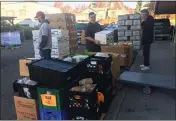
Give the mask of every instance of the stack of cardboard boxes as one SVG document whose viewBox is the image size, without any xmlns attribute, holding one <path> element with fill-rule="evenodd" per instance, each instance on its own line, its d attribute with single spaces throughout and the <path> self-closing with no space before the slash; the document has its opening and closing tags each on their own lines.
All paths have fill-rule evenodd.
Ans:
<svg viewBox="0 0 176 121">
<path fill-rule="evenodd" d="M 70 50 L 71 52 L 75 52 L 77 48 L 77 35 L 75 23 L 76 23 L 76 19 L 74 14 L 66 13 L 62 13 L 58 14 L 47 14 L 46 17 L 50 22 L 50 27 L 52 28 L 64 30 L 68 30 L 69 32 L 69 44 Z"/>
<path fill-rule="evenodd" d="M 118 28 L 118 41 L 121 42 L 131 41 L 133 44 L 133 49 L 138 49 L 136 50 L 140 49 L 141 35 L 141 18 L 140 14 L 129 14 L 125 15 L 119 15 L 118 18 L 119 25 Z"/>
<path fill-rule="evenodd" d="M 52 29 L 51 30 L 52 40 L 52 44 L 51 57 L 54 58 L 63 58 L 63 57 L 68 55 L 70 54 L 69 41 L 69 34 L 68 30 Z M 35 58 L 40 58 L 39 49 L 38 50 L 39 40 L 39 30 L 34 30 L 32 31 L 33 35 L 33 42 L 34 48 Z"/>
</svg>

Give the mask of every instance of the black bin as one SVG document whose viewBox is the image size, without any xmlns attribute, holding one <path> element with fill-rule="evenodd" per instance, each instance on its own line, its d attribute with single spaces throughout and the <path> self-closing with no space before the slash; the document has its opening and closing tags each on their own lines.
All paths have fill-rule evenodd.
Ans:
<svg viewBox="0 0 176 121">
<path fill-rule="evenodd" d="M 31 99 L 37 99 L 37 87 L 41 86 L 37 83 L 35 85 L 31 85 L 17 82 L 22 79 L 19 79 L 13 82 L 13 88 L 14 92 L 18 92 L 18 95 L 21 97 L 23 97 Z M 25 79 L 24 77 L 23 79 Z"/>
<path fill-rule="evenodd" d="M 92 92 L 81 92 L 73 91 L 69 91 L 69 103 L 68 108 L 69 116 L 69 120 L 82 120 L 80 119 L 87 120 L 97 120 L 99 118 L 100 114 L 99 109 L 98 111 L 99 107 L 99 106 L 97 102 L 98 95 L 97 94 L 98 87 L 96 86 Z"/>
<path fill-rule="evenodd" d="M 30 79 L 40 83 L 44 85 L 46 85 L 50 88 L 62 88 L 66 86 L 72 82 L 72 80 L 74 80 L 78 78 L 79 74 L 78 72 L 79 72 L 78 66 L 76 64 L 60 60 L 56 59 L 51 59 L 49 60 L 45 59 L 41 59 L 36 61 L 35 61 L 31 63 L 27 64 L 29 71 L 29 75 Z"/>
<path fill-rule="evenodd" d="M 103 73 L 102 74 L 105 73 L 107 73 L 110 69 L 111 71 L 112 56 L 111 54 L 107 54 L 110 56 L 106 57 L 102 57 L 96 56 L 95 55 L 91 56 L 87 64 L 87 66 L 88 72 L 99 73 L 101 74 L 99 67 L 101 66 L 101 70 Z"/>
</svg>

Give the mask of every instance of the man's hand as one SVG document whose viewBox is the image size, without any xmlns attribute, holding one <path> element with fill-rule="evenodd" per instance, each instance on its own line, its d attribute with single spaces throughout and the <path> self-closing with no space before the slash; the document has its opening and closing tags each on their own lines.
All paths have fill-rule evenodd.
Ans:
<svg viewBox="0 0 176 121">
<path fill-rule="evenodd" d="M 100 45 L 100 41 L 99 40 L 95 40 L 95 42 L 93 42 L 97 45 Z"/>
</svg>

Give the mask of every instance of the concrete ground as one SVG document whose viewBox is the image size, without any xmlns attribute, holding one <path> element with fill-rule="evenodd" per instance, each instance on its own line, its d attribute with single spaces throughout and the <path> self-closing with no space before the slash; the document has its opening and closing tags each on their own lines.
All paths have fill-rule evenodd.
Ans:
<svg viewBox="0 0 176 121">
<path fill-rule="evenodd" d="M 117 93 L 107 114 L 105 118 L 105 119 L 114 120 L 175 120 L 176 118 L 176 102 L 175 104 L 176 97 L 170 91 L 166 90 L 159 89 L 155 89 L 152 94 L 148 95 L 146 95 L 142 92 L 142 88 L 139 88 L 139 86 L 136 86 L 132 87 L 126 87 L 118 92 Z M 175 63 L 176 58 L 175 51 L 175 45 L 171 42 L 156 42 L 152 45 L 151 50 L 151 70 L 146 73 L 148 73 L 159 74 L 167 76 L 171 76 L 175 79 L 176 68 Z M 140 69 L 139 65 L 141 64 L 142 60 L 142 52 L 140 52 L 133 64 L 130 71 L 137 72 L 141 72 Z"/>
<path fill-rule="evenodd" d="M 124 89 L 116 93 L 116 96 L 115 96 L 108 114 L 106 115 L 105 119 L 117 119 L 121 120 L 126 119 L 131 119 L 135 120 L 142 119 L 175 119 L 175 101 L 171 95 L 168 95 L 164 93 L 156 92 L 152 93 L 152 95 L 145 95 L 139 90 L 132 88 L 124 88 Z M 13 98 L 13 89 L 12 82 L 19 78 L 19 59 L 27 57 L 33 57 L 33 48 L 32 41 L 30 40 L 26 40 L 23 44 L 23 48 L 13 49 L 1 49 L 1 102 L 1 120 L 15 120 L 16 118 L 14 103 Z"/>
</svg>

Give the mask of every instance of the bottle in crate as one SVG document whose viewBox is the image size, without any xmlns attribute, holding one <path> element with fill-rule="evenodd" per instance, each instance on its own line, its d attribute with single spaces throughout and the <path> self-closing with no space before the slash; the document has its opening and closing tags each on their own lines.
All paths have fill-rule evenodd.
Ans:
<svg viewBox="0 0 176 121">
<path fill-rule="evenodd" d="M 64 89 L 58 89 L 60 90 L 52 89 L 51 89 L 40 87 L 38 88 L 37 89 L 38 93 L 38 97 L 40 112 L 40 118 L 43 120 L 60 120 L 64 119 L 64 121 L 67 117 L 66 106 L 67 108 L 68 102 L 68 97 L 67 97 L 65 92 Z"/>
</svg>

